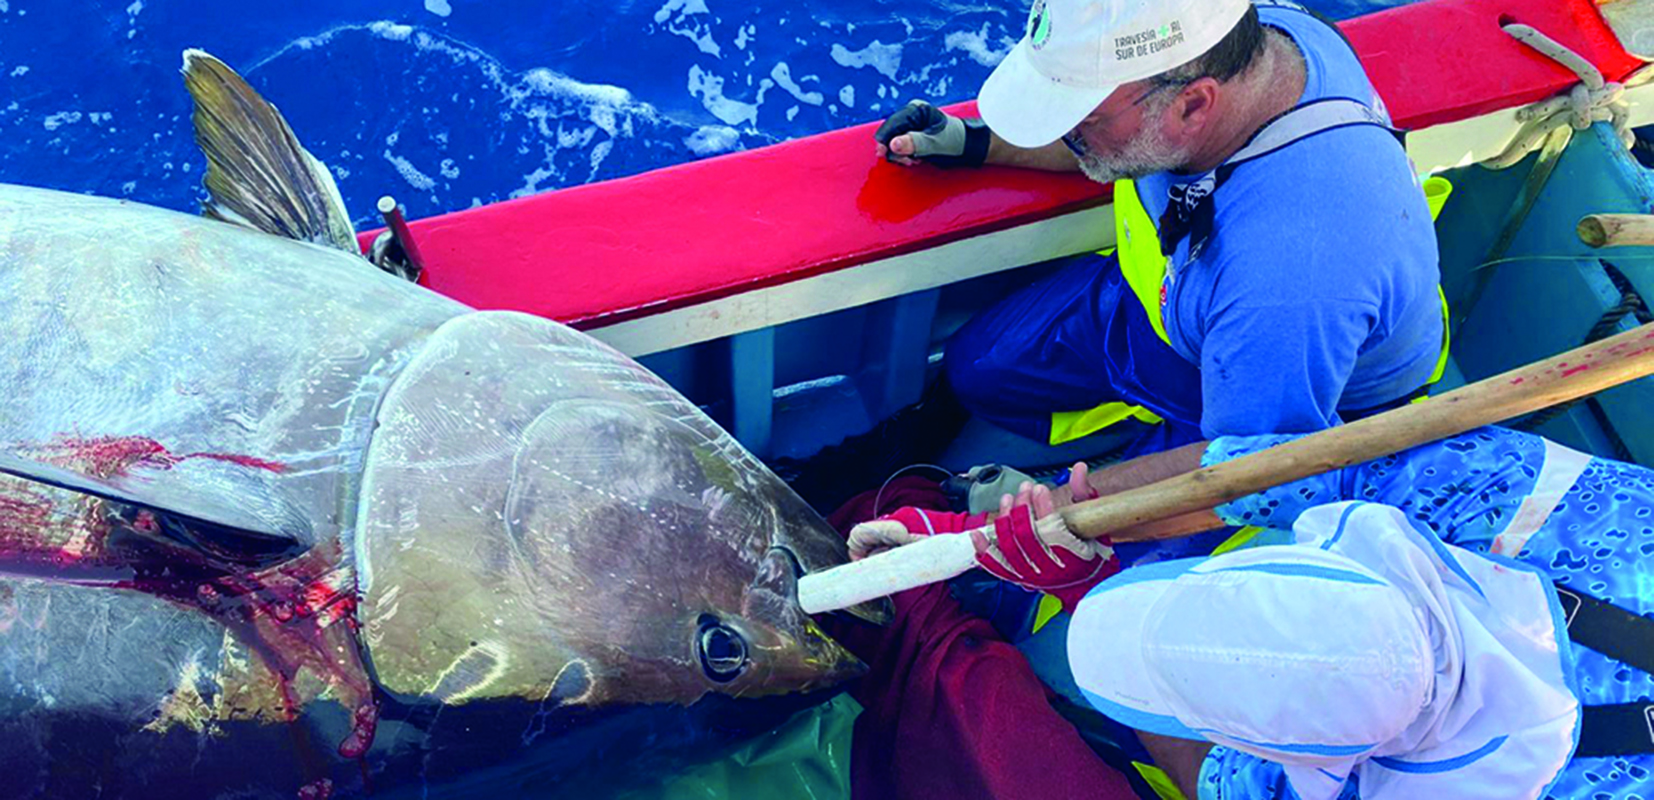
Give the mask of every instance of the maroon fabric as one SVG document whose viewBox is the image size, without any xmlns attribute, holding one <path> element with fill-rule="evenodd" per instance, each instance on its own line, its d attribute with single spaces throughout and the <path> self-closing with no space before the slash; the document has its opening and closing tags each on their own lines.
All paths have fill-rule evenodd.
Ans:
<svg viewBox="0 0 1654 800">
<path fill-rule="evenodd" d="M 895 596 L 896 619 L 887 629 L 851 623 L 831 624 L 831 633 L 872 667 L 852 694 L 865 708 L 854 729 L 851 784 L 855 800 L 900 800 L 908 798 L 994 798 L 998 800 L 1043 800 L 1136 798 L 1126 778 L 1097 758 L 1072 727 L 1050 707 L 1046 691 L 1019 651 L 1002 639 L 987 621 L 963 612 L 942 583 Z M 947 508 L 938 484 L 911 476 L 891 483 L 878 505 L 886 513 L 898 507 Z M 873 492 L 856 497 L 828 518 L 842 533 L 873 514 Z"/>
</svg>

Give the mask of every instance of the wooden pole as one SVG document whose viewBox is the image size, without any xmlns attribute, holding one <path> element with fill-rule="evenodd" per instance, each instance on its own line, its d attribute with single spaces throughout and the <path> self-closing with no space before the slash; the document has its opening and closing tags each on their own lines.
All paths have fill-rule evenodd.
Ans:
<svg viewBox="0 0 1654 800">
<path fill-rule="evenodd" d="M 1581 240 L 1588 245 L 1596 248 L 1617 246 L 1654 245 L 1654 215 L 1632 214 L 1594 214 L 1582 218 L 1577 225 L 1577 232 Z"/>
<path fill-rule="evenodd" d="M 1189 513 L 1202 511 L 1262 490 L 1398 452 L 1482 426 L 1518 417 L 1654 374 L 1654 322 L 1635 329 L 1460 388 L 1437 397 L 1314 434 L 1227 462 L 1138 488 L 1065 507 L 1059 511 L 1075 534 L 1089 539 L 1108 535 L 1119 541 L 1169 538 L 1193 532 L 1188 524 L 1160 523 Z M 941 544 L 916 550 L 924 541 L 799 579 L 799 598 L 807 614 L 832 610 L 951 577 L 974 567 L 974 553 Z M 897 569 L 887 569 L 883 560 L 904 551 Z M 925 561 L 922 569 L 914 567 L 914 560 Z"/>
<path fill-rule="evenodd" d="M 1654 322 L 1548 359 L 1470 384 L 1437 397 L 1293 440 L 1260 452 L 1135 489 L 1069 506 L 1060 511 L 1071 530 L 1088 539 L 1193 511 L 1205 510 L 1265 489 L 1410 449 L 1420 445 L 1572 400 L 1654 373 Z"/>
</svg>

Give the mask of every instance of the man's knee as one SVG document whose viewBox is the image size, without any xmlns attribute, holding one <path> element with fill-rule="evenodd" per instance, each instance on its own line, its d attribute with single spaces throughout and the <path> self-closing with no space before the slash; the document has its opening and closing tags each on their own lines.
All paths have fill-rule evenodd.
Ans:
<svg viewBox="0 0 1654 800">
<path fill-rule="evenodd" d="M 945 346 L 943 362 L 943 379 L 947 381 L 958 398 L 973 409 L 981 405 L 983 400 L 994 397 L 994 386 L 1003 387 L 1010 373 L 990 360 L 991 342 L 984 337 L 976 336 L 971 329 L 976 320 L 972 321 L 950 338 Z"/>
</svg>

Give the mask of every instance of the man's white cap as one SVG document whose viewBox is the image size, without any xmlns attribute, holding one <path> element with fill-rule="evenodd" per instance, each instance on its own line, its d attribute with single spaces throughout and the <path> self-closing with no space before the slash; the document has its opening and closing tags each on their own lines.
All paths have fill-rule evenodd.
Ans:
<svg viewBox="0 0 1654 800">
<path fill-rule="evenodd" d="M 1209 741 L 1280 764 L 1297 795 L 1305 800 L 1332 800 L 1353 774 L 1365 800 L 1540 797 L 1572 756 L 1580 713 L 1570 649 L 1556 596 L 1547 579 L 1525 564 L 1454 548 L 1392 506 L 1342 502 L 1305 511 L 1295 525 L 1296 544 L 1235 551 L 1211 558 L 1161 562 L 1127 569 L 1093 589 L 1075 611 L 1068 633 L 1070 665 L 1079 688 L 1097 709 L 1132 728 L 1174 737 Z"/>
<path fill-rule="evenodd" d="M 1190 62 L 1216 45 L 1235 27 L 1251 4 L 1250 0 L 1034 0 L 1026 34 L 988 78 L 978 96 L 978 108 L 987 126 L 1004 140 L 1019 147 L 1032 148 L 1051 144 L 1076 126 L 1122 84 L 1155 76 Z"/>
</svg>

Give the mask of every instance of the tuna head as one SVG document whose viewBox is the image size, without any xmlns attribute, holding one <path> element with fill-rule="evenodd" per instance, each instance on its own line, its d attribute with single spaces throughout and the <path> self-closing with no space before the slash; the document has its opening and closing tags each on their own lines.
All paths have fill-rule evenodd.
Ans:
<svg viewBox="0 0 1654 800">
<path fill-rule="evenodd" d="M 857 674 L 861 666 L 797 608 L 794 557 L 785 545 L 812 527 L 817 538 L 834 536 L 779 481 L 675 391 L 626 358 L 580 333 L 541 319 L 506 313 L 477 313 L 445 323 L 393 385 L 382 403 L 365 473 L 355 552 L 363 589 L 362 624 L 376 676 L 388 691 L 454 705 L 474 699 L 520 698 L 548 708 L 665 703 L 688 704 L 711 692 L 743 697 L 799 692 L 829 686 Z"/>
</svg>

